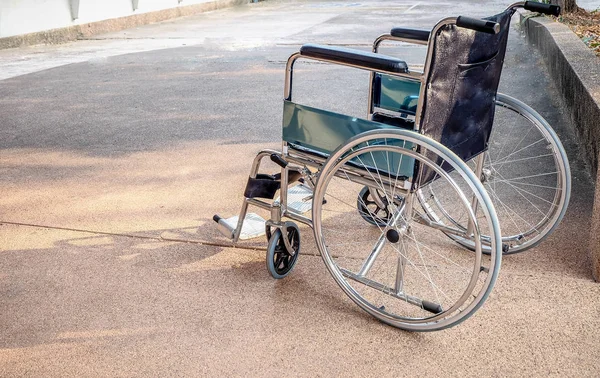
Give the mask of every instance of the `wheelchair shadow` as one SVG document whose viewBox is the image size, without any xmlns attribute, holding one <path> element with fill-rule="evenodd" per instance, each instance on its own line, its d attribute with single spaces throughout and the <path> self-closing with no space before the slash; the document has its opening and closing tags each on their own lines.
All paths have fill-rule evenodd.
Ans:
<svg viewBox="0 0 600 378">
<path fill-rule="evenodd" d="M 248 240 L 241 240 L 237 243 L 234 243 L 229 239 L 220 233 L 218 229 L 218 225 L 214 222 L 212 218 L 201 218 L 196 220 L 201 224 L 196 227 L 188 227 L 175 229 L 163 230 L 159 234 L 161 239 L 167 241 L 189 242 L 221 247 L 228 248 L 257 249 L 266 250 L 267 242 L 265 234 Z"/>
<path fill-rule="evenodd" d="M 289 276 L 281 280 L 273 280 L 265 266 L 265 250 L 231 248 L 192 242 L 173 241 L 149 237 L 102 234 L 71 237 L 48 231 L 55 239 L 44 248 L 5 250 L 3 257 L 13 269 L 7 270 L 2 279 L 0 307 L 6 309 L 0 347 L 4 349 L 43 346 L 77 345 L 143 342 L 196 332 L 200 335 L 215 334 L 224 331 L 219 324 L 226 323 L 230 327 L 243 329 L 251 319 L 264 318 L 269 323 L 292 317 L 311 327 L 321 327 L 330 322 L 346 322 L 354 327 L 368 326 L 386 333 L 389 329 L 357 307 L 339 288 L 327 271 L 319 256 L 311 256 L 315 244 L 308 226 L 304 232 L 308 254 L 300 256 L 298 264 Z M 150 231 L 157 234 L 188 234 L 194 227 Z"/>
<path fill-rule="evenodd" d="M 212 224 L 206 224 L 199 227 L 187 227 L 146 231 L 145 235 L 157 235 L 156 237 L 139 235 L 130 236 L 114 234 L 103 234 L 62 240 L 54 242 L 54 247 L 60 250 L 69 250 L 74 254 L 99 252 L 111 257 L 115 257 L 122 261 L 134 262 L 135 266 L 142 267 L 146 266 L 161 269 L 181 270 L 184 266 L 206 260 L 220 254 L 229 249 L 235 249 L 239 252 L 248 251 L 252 254 L 262 243 L 264 248 L 264 242 L 256 240 L 253 244 L 239 245 L 223 242 L 224 238 L 199 236 L 203 231 L 211 228 Z M 243 266 L 247 259 L 242 259 L 238 262 L 232 261 L 237 267 Z"/>
<path fill-rule="evenodd" d="M 204 222 L 197 230 L 197 234 L 202 236 L 211 243 L 226 245 L 233 248 L 242 249 L 250 249 L 257 253 L 259 261 L 244 264 L 236 272 L 242 280 L 249 282 L 269 285 L 272 289 L 271 298 L 274 308 L 294 306 L 298 312 L 308 309 L 312 311 L 319 307 L 323 312 L 323 316 L 329 318 L 349 318 L 343 321 L 354 322 L 358 320 L 362 323 L 367 322 L 377 325 L 382 324 L 356 306 L 339 288 L 324 265 L 316 244 L 312 228 L 304 224 L 297 224 L 300 230 L 301 238 L 301 251 L 297 265 L 291 273 L 286 278 L 279 280 L 273 279 L 266 269 L 265 256 L 268 241 L 265 235 L 249 240 L 243 240 L 235 244 L 224 237 L 218 232 L 212 219 L 200 219 Z M 193 228 L 179 230 L 179 237 L 188 237 Z M 339 222 L 344 222 L 344 217 L 339 215 Z M 314 317 L 314 314 L 307 313 L 305 317 Z"/>
<path fill-rule="evenodd" d="M 159 230 L 160 239 L 165 241 L 186 242 L 197 243 L 209 246 L 216 246 L 226 248 L 233 248 L 266 251 L 268 244 L 266 233 L 250 239 L 239 240 L 236 244 L 220 233 L 216 223 L 210 218 L 201 218 L 196 220 L 201 224 L 197 227 L 189 227 L 165 230 Z M 296 223 L 301 232 L 302 242 L 302 249 L 301 254 L 316 256 L 320 256 L 314 240 L 313 231 L 309 226 Z M 260 214 L 263 218 L 268 219 L 268 214 Z"/>
<path fill-rule="evenodd" d="M 162 240 L 153 237 L 129 236 L 105 234 L 66 238 L 60 233 L 35 230 L 31 232 L 56 238 L 44 248 L 4 250 L 0 265 L 15 267 L 2 273 L 0 291 L 0 306 L 6 310 L 2 317 L 3 327 L 0 339 L 0 349 L 18 348 L 42 345 L 96 342 L 102 343 L 117 339 L 130 341 L 141 340 L 173 332 L 169 327 L 160 325 L 162 318 L 176 328 L 178 318 L 195 319 L 184 296 L 189 293 L 189 303 L 212 301 L 212 289 L 222 295 L 228 289 L 214 284 L 224 281 L 239 289 L 240 282 L 255 283 L 270 280 L 264 269 L 264 253 L 255 251 Z M 185 229 L 152 230 L 157 234 L 168 232 L 176 233 L 190 231 Z M 198 282 L 205 287 L 198 288 Z"/>
</svg>

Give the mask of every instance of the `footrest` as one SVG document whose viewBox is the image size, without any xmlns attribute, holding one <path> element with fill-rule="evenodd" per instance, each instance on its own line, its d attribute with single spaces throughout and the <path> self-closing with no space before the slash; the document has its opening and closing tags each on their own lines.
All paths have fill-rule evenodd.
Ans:
<svg viewBox="0 0 600 378">
<path fill-rule="evenodd" d="M 255 238 L 265 235 L 265 227 L 266 221 L 260 216 L 254 213 L 248 213 L 244 219 L 239 239 L 244 240 Z M 239 218 L 239 216 L 234 216 L 226 219 L 222 218 L 218 220 L 219 228 L 222 234 L 229 238 L 232 238 L 232 232 L 236 229 Z"/>
<path fill-rule="evenodd" d="M 313 192 L 311 188 L 303 184 L 301 184 L 288 188 L 287 209 L 298 214 L 303 214 L 312 210 L 312 200 Z M 276 204 L 280 204 L 280 198 L 277 198 L 274 203 Z"/>
</svg>

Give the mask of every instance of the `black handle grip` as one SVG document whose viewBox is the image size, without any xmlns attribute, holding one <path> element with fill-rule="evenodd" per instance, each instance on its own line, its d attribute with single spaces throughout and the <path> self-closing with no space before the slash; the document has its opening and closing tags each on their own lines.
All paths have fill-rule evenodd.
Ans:
<svg viewBox="0 0 600 378">
<path fill-rule="evenodd" d="M 523 7 L 527 10 L 540 13 L 556 16 L 560 15 L 561 10 L 560 6 L 548 4 L 541 3 L 533 1 L 526 1 Z"/>
<path fill-rule="evenodd" d="M 477 19 L 461 16 L 459 16 L 456 21 L 456 26 L 471 29 L 473 30 L 490 34 L 497 34 L 500 30 L 500 25 L 492 21 Z"/>
<path fill-rule="evenodd" d="M 278 165 L 283 168 L 285 168 L 288 164 L 288 162 L 283 159 L 283 158 L 276 154 L 271 154 L 270 157 L 271 160 Z"/>
<path fill-rule="evenodd" d="M 434 314 L 438 314 L 442 312 L 443 312 L 443 308 L 438 304 L 425 300 L 423 300 L 422 303 L 423 309 L 430 312 Z"/>
</svg>

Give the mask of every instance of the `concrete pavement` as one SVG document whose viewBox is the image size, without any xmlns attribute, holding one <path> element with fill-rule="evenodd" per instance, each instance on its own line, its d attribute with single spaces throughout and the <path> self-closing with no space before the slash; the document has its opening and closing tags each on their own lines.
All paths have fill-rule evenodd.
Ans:
<svg viewBox="0 0 600 378">
<path fill-rule="evenodd" d="M 397 25 L 428 27 L 447 15 L 490 15 L 509 5 L 500 2 L 436 3 L 365 1 L 357 2 L 271 1 L 114 33 L 67 45 L 0 51 L 1 72 L 10 71 L 0 83 L 0 193 L 0 376 L 399 376 L 428 375 L 439 376 L 597 376 L 599 355 L 596 345 L 600 335 L 600 287 L 592 281 L 586 249 L 593 197 L 592 184 L 577 154 L 577 148 L 542 63 L 516 32 L 512 33 L 500 90 L 527 101 L 555 126 L 569 153 L 573 172 L 573 196 L 563 225 L 544 243 L 530 251 L 504 259 L 499 281 L 489 300 L 475 316 L 456 328 L 431 334 L 411 334 L 382 325 L 352 304 L 335 285 L 318 256 L 309 230 L 303 229 L 303 254 L 291 277 L 275 282 L 264 268 L 264 239 L 245 242 L 234 248 L 218 234 L 211 220 L 212 214 L 232 215 L 238 211 L 251 160 L 260 148 L 279 147 L 284 60 L 304 42 L 337 43 L 366 48 L 376 36 Z M 296 95 L 311 103 L 362 117 L 366 107 L 366 74 L 319 64 L 299 65 Z M 402 45 L 390 51 L 415 65 L 421 64 L 425 48 Z"/>
</svg>

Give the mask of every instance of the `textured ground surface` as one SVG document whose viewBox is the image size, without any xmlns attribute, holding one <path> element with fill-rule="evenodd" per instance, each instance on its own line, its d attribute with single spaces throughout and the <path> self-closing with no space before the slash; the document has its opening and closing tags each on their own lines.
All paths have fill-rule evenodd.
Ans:
<svg viewBox="0 0 600 378">
<path fill-rule="evenodd" d="M 600 286 L 591 280 L 587 250 L 593 189 L 542 63 L 516 32 L 512 33 L 500 90 L 525 100 L 555 126 L 570 156 L 573 172 L 573 197 L 563 224 L 545 243 L 523 254 L 505 257 L 497 286 L 481 311 L 460 326 L 438 333 L 412 334 L 385 326 L 363 313 L 339 290 L 317 255 L 311 231 L 302 227 L 304 253 L 290 278 L 275 282 L 265 270 L 263 239 L 251 241 L 234 248 L 215 231 L 212 214 L 232 215 L 238 211 L 251 159 L 261 147 L 279 147 L 284 63 L 305 42 L 345 44 L 367 49 L 374 38 L 396 25 L 430 28 L 443 16 L 464 14 L 483 16 L 502 10 L 507 4 L 499 2 L 455 3 L 364 1 L 351 2 L 271 1 L 143 27 L 66 45 L 0 51 L 0 115 L 0 338 L 0 376 L 411 376 L 597 376 L 599 354 L 597 345 L 600 334 Z M 295 94 L 308 102 L 361 117 L 366 109 L 366 74 L 319 64 L 299 65 Z M 415 65 L 422 64 L 425 48 L 404 45 L 388 50 Z"/>
</svg>

